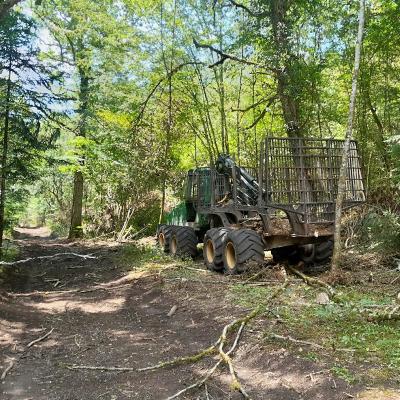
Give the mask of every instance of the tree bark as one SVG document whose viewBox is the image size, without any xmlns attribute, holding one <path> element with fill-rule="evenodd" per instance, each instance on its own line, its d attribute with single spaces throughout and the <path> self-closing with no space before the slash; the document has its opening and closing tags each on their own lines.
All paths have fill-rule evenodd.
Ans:
<svg viewBox="0 0 400 400">
<path fill-rule="evenodd" d="M 383 162 L 384 162 L 387 172 L 391 172 L 391 164 L 389 156 L 389 152 L 387 146 L 385 142 L 384 133 L 384 127 L 378 115 L 375 107 L 373 106 L 369 91 L 367 88 L 366 94 L 366 98 L 367 104 L 372 115 L 378 130 L 378 134 L 375 141 Z"/>
<path fill-rule="evenodd" d="M 9 118 L 10 110 L 11 88 L 11 77 L 12 61 L 10 57 L 8 68 L 7 90 L 6 95 L 6 104 L 4 116 L 4 127 L 2 149 L 1 169 L 0 180 L 0 256 L 2 253 L 3 239 L 5 219 L 5 210 L 6 190 L 7 170 L 7 166 L 9 134 Z"/>
<path fill-rule="evenodd" d="M 241 64 L 240 68 L 239 77 L 239 83 L 237 101 L 236 125 L 236 144 L 237 162 L 239 166 L 240 164 L 240 149 L 241 145 L 240 136 L 241 131 L 240 126 L 240 110 L 242 89 L 243 71 L 243 67 Z M 241 48 L 241 57 L 243 60 L 244 54 L 244 48 L 242 43 Z M 244 24 L 244 19 L 243 10 L 241 18 L 242 24 Z"/>
<path fill-rule="evenodd" d="M 338 190 L 336 202 L 335 213 L 334 244 L 334 248 L 331 266 L 331 272 L 333 276 L 339 271 L 341 254 L 341 222 L 343 203 L 345 196 L 345 191 L 347 172 L 347 168 L 350 146 L 353 134 L 353 126 L 355 106 L 356 102 L 357 84 L 360 66 L 361 52 L 364 24 L 365 0 L 360 0 L 359 18 L 358 31 L 355 49 L 355 57 L 352 81 L 352 90 L 351 90 L 347 130 L 343 148 L 339 179 L 338 184 Z"/>
<path fill-rule="evenodd" d="M 13 6 L 21 2 L 23 0 L 3 0 L 0 5 L 0 21 L 4 18 Z"/>
<path fill-rule="evenodd" d="M 162 54 L 165 68 L 168 75 L 168 117 L 166 127 L 166 140 L 164 156 L 164 168 L 162 182 L 162 196 L 160 210 L 159 223 L 163 221 L 166 196 L 167 180 L 168 173 L 167 172 L 170 149 L 171 145 L 171 138 L 173 119 L 173 113 L 172 108 L 173 104 L 172 81 L 172 73 L 175 54 L 174 50 L 176 21 L 177 2 L 175 0 L 174 5 L 173 30 L 172 33 L 172 49 L 170 62 L 168 67 L 166 60 L 164 50 L 163 50 Z M 164 38 L 162 26 L 163 20 L 163 7 L 161 4 L 161 40 L 163 48 L 164 46 Z"/>
<path fill-rule="evenodd" d="M 69 234 L 69 239 L 75 239 L 83 237 L 82 214 L 83 196 L 84 180 L 83 175 L 81 170 L 77 170 L 74 174 L 73 196 L 71 212 L 71 220 Z"/>
<path fill-rule="evenodd" d="M 85 160 L 84 156 L 82 155 L 77 169 L 74 174 L 74 178 L 73 195 L 71 211 L 71 221 L 68 239 L 75 239 L 83 237 L 82 213 L 84 185 L 84 179 L 82 170 L 84 166 Z M 80 83 L 79 99 L 80 101 L 79 111 L 80 117 L 78 131 L 78 136 L 82 137 L 86 137 L 87 123 L 87 117 L 89 105 L 89 77 L 87 71 L 79 67 Z"/>
<path fill-rule="evenodd" d="M 299 113 L 300 106 L 297 97 L 295 86 L 293 81 L 296 72 L 291 65 L 295 62 L 296 56 L 292 53 L 290 39 L 292 29 L 288 20 L 288 12 L 290 4 L 289 0 L 272 0 L 270 4 L 271 9 L 270 13 L 271 15 L 272 33 L 276 58 L 276 65 L 274 69 L 277 81 L 277 92 L 281 103 L 283 116 L 285 123 L 287 133 L 289 137 L 302 137 Z"/>
</svg>

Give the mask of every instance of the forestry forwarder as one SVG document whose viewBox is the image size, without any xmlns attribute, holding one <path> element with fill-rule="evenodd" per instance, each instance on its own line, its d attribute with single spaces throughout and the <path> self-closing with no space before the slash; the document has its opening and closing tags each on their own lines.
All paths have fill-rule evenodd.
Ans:
<svg viewBox="0 0 400 400">
<path fill-rule="evenodd" d="M 335 207 L 343 144 L 343 140 L 327 139 L 280 138 L 267 138 L 262 142 L 257 171 L 240 167 L 228 156 L 221 155 L 217 160 L 214 167 L 197 168 L 188 172 L 186 180 L 184 201 L 167 214 L 164 223 L 158 227 L 157 236 L 158 242 L 165 252 L 175 255 L 194 257 L 197 253 L 197 244 L 203 241 L 203 257 L 208 269 L 232 274 L 243 272 L 249 261 L 263 263 L 265 250 L 270 250 L 275 260 L 293 263 L 302 261 L 309 267 L 326 264 L 332 254 Z M 366 201 L 360 160 L 356 141 L 351 141 L 343 208 L 348 208 Z"/>
</svg>

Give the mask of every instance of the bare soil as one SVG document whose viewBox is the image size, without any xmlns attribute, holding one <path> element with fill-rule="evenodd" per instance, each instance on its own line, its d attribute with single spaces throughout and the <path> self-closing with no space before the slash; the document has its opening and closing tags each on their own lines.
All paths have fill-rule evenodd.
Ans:
<svg viewBox="0 0 400 400">
<path fill-rule="evenodd" d="M 3 269 L 0 279 L 0 374 L 13 362 L 12 366 L 0 384 L 0 398 L 4 400 L 41 399 L 61 400 L 96 399 L 120 400 L 127 399 L 165 399 L 196 380 L 213 364 L 212 360 L 205 360 L 195 365 L 184 365 L 147 372 L 120 372 L 93 370 L 70 370 L 69 365 L 134 367 L 138 368 L 155 364 L 160 361 L 193 353 L 215 342 L 225 324 L 246 311 L 227 302 L 225 294 L 224 277 L 215 274 L 215 285 L 184 280 L 168 283 L 156 275 L 130 280 L 127 267 L 120 259 L 121 246 L 88 242 L 74 243 L 46 238 L 42 231 L 23 229 L 24 238 L 18 241 L 22 249 L 20 258 L 43 256 L 66 252 L 95 255 L 96 259 L 84 259 L 71 255 L 32 261 Z M 394 394 L 377 396 L 360 386 L 352 386 L 331 374 L 328 366 L 303 359 L 283 348 L 263 345 L 258 327 L 270 321 L 261 319 L 246 330 L 234 359 L 240 379 L 253 399 L 287 400 L 294 399 L 348 399 L 354 397 L 366 399 L 400 399 Z M 242 395 L 230 389 L 228 373 L 223 368 L 200 390 L 191 392 L 184 399 L 240 399 Z M 52 334 L 28 348 L 27 344 L 52 330 Z M 178 310 L 169 318 L 168 314 L 174 305 Z M 200 262 L 197 268 L 204 268 Z"/>
</svg>

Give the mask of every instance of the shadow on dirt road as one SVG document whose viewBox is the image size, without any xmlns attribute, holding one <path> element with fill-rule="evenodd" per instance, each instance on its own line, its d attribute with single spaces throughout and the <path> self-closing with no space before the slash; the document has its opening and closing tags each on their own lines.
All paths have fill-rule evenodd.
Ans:
<svg viewBox="0 0 400 400">
<path fill-rule="evenodd" d="M 188 281 L 180 284 L 172 290 L 160 278 L 153 276 L 131 281 L 125 279 L 129 267 L 121 261 L 122 246 L 108 243 L 83 242 L 71 243 L 64 240 L 52 240 L 41 231 L 23 229 L 24 238 L 16 242 L 21 248 L 20 259 L 34 258 L 29 261 L 4 268 L 1 278 L 0 325 L 0 360 L 3 374 L 0 399 L 9 400 L 33 399 L 38 400 L 109 399 L 165 399 L 196 380 L 213 364 L 212 360 L 149 372 L 123 372 L 92 370 L 69 370 L 69 365 L 143 367 L 168 359 L 192 353 L 212 344 L 220 333 L 221 328 L 244 310 L 226 303 L 223 290 L 215 287 L 211 291 L 200 284 Z M 326 368 L 307 360 L 296 357 L 283 348 L 265 349 L 258 337 L 259 333 L 248 328 L 235 359 L 239 376 L 253 399 L 283 400 L 288 399 L 340 399 L 351 398 L 358 388 L 349 386 L 345 381 L 333 377 Z M 241 395 L 229 388 L 229 375 L 224 371 L 216 374 L 203 388 L 187 395 L 186 399 L 240 399 Z M 30 342 L 51 332 L 49 336 L 28 348 Z M 178 305 L 177 312 L 170 318 L 168 313 L 173 305 Z"/>
</svg>

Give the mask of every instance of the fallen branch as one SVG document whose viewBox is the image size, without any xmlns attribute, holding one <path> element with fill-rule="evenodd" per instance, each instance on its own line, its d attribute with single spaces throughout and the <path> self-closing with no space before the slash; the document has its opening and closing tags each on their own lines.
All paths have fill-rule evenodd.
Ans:
<svg viewBox="0 0 400 400">
<path fill-rule="evenodd" d="M 307 345 L 320 349 L 324 349 L 324 346 L 312 342 L 301 340 L 296 339 L 290 336 L 286 336 L 275 334 L 270 334 L 269 336 L 276 339 L 287 341 L 298 344 Z"/>
<path fill-rule="evenodd" d="M 251 276 L 242 283 L 245 284 L 246 284 L 250 282 L 255 280 L 263 275 L 265 271 L 263 268 L 262 270 L 261 270 L 255 274 Z"/>
<path fill-rule="evenodd" d="M 317 375 L 323 374 L 332 371 L 329 369 L 325 369 L 323 370 L 318 371 L 314 372 L 309 373 L 311 374 L 306 375 L 306 377 L 309 377 L 311 381 L 314 381 L 314 376 Z"/>
<path fill-rule="evenodd" d="M 215 344 L 197 353 L 187 356 L 177 358 L 156 364 L 148 367 L 140 368 L 137 370 L 140 372 L 155 370 L 162 368 L 179 365 L 189 363 L 194 363 L 199 361 L 203 359 L 203 358 L 216 352 L 216 348 L 219 343 L 219 339 Z"/>
<path fill-rule="evenodd" d="M 14 366 L 15 365 L 14 360 L 11 360 L 9 364 L 4 370 L 0 378 L 1 380 L 5 379 L 5 378 L 7 374 Z"/>
<path fill-rule="evenodd" d="M 16 359 L 12 359 L 7 367 L 5 368 L 0 377 L 1 380 L 5 379 L 5 378 L 10 370 L 15 366 L 24 355 L 27 351 L 28 348 L 39 342 L 44 340 L 53 332 L 54 328 L 52 328 L 49 332 L 42 336 L 30 342 L 23 351 L 19 355 Z"/>
<path fill-rule="evenodd" d="M 137 371 L 137 369 L 136 368 L 128 367 L 117 367 L 97 366 L 77 365 L 66 365 L 66 368 L 72 370 L 91 370 L 112 371 L 119 371 L 128 372 Z"/>
<path fill-rule="evenodd" d="M 290 336 L 286 336 L 274 334 L 270 334 L 269 337 L 277 339 L 287 341 L 297 344 L 307 345 L 318 349 L 323 349 L 328 350 L 328 348 L 322 345 L 312 342 L 301 340 L 296 339 Z M 356 351 L 355 349 L 341 348 L 333 348 L 334 351 L 348 352 L 352 353 Z"/>
<path fill-rule="evenodd" d="M 172 400 L 194 389 L 199 388 L 204 384 L 207 382 L 207 381 L 213 374 L 222 362 L 221 358 L 203 377 L 203 378 L 193 384 L 169 397 L 165 400 Z M 226 354 L 229 356 L 236 348 L 238 344 L 243 330 L 245 325 L 243 324 L 242 324 L 239 329 L 236 336 L 235 340 L 233 344 Z"/>
<path fill-rule="evenodd" d="M 228 366 L 232 381 L 231 388 L 238 391 L 242 394 L 245 399 L 250 399 L 250 397 L 242 386 L 239 380 L 233 364 L 233 362 L 230 356 L 227 352 L 224 352 L 223 347 L 226 342 L 226 336 L 229 326 L 228 324 L 224 329 L 222 335 L 221 334 L 222 339 L 219 346 L 219 354 L 221 358 Z M 243 329 L 245 325 L 245 322 L 242 322 L 239 329 Z"/>
<path fill-rule="evenodd" d="M 379 312 L 375 312 L 367 315 L 367 320 L 370 322 L 378 322 L 391 321 L 395 321 L 400 320 L 400 305 L 394 305 L 396 306 L 391 306 L 387 307 L 384 311 Z"/>
<path fill-rule="evenodd" d="M 400 275 L 399 275 L 393 279 L 390 283 L 391 285 L 395 283 L 399 278 L 400 280 Z M 397 269 L 396 270 L 398 273 Z"/>
<path fill-rule="evenodd" d="M 47 259 L 55 258 L 63 256 L 73 256 L 85 259 L 94 259 L 98 258 L 90 254 L 81 254 L 70 252 L 66 252 L 64 253 L 57 253 L 53 255 L 43 256 L 34 257 L 30 257 L 26 259 L 9 262 L 2 261 L 1 260 L 0 265 L 12 266 L 25 263 L 32 261 Z"/>
<path fill-rule="evenodd" d="M 306 275 L 298 270 L 292 266 L 288 266 L 288 269 L 293 273 L 298 276 L 306 283 L 311 286 L 324 287 L 332 296 L 336 296 L 337 293 L 333 287 L 319 279 L 312 277 Z"/>
<path fill-rule="evenodd" d="M 29 348 L 35 344 L 44 340 L 48 337 L 50 336 L 54 329 L 55 328 L 51 328 L 51 330 L 44 335 L 40 337 L 39 338 L 32 341 L 27 345 L 27 348 Z"/>
</svg>

